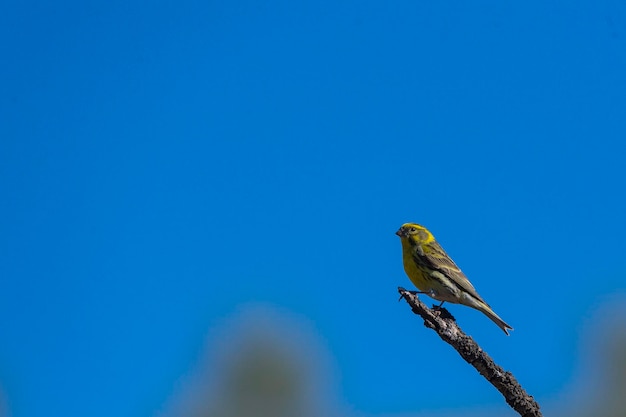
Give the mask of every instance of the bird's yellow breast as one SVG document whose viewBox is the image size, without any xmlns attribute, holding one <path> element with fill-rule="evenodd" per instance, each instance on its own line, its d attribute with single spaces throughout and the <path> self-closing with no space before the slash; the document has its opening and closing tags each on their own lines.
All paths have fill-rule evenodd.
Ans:
<svg viewBox="0 0 626 417">
<path fill-rule="evenodd" d="M 402 239 L 403 260 L 403 264 L 405 272 L 415 286 L 421 291 L 426 291 L 430 290 L 430 286 L 423 270 L 415 263 L 413 255 L 414 249 L 412 245 L 408 241 L 408 239 Z"/>
</svg>

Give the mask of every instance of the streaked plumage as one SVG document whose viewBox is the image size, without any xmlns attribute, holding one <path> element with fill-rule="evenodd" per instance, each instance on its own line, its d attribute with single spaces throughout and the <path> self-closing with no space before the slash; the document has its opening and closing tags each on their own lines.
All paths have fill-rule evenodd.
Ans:
<svg viewBox="0 0 626 417">
<path fill-rule="evenodd" d="M 466 305 L 482 312 L 493 321 L 508 335 L 508 330 L 513 328 L 504 322 L 478 294 L 473 286 L 461 270 L 446 253 L 435 239 L 431 232 L 423 226 L 413 223 L 405 223 L 396 233 L 401 239 L 403 254 L 403 261 L 405 272 L 416 287 L 422 292 L 437 300 Z"/>
</svg>

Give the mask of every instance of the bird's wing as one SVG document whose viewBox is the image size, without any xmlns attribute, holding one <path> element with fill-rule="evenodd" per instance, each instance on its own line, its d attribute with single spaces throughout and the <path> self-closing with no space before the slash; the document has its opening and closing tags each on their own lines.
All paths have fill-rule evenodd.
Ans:
<svg viewBox="0 0 626 417">
<path fill-rule="evenodd" d="M 462 290 L 468 293 L 480 301 L 486 304 L 484 300 L 480 297 L 473 286 L 462 271 L 446 253 L 437 241 L 429 243 L 427 250 L 416 251 L 413 256 L 418 264 L 421 264 L 432 270 L 438 271 L 447 277 Z"/>
</svg>

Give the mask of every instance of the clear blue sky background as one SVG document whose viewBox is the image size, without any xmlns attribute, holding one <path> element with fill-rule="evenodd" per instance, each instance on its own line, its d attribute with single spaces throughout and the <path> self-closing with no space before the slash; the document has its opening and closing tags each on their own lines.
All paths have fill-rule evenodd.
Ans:
<svg viewBox="0 0 626 417">
<path fill-rule="evenodd" d="M 403 222 L 416 221 L 429 227 L 491 305 L 515 330 L 509 338 L 480 313 L 456 305 L 449 308 L 463 326 L 541 402 L 551 402 L 573 380 L 583 324 L 609 295 L 626 291 L 626 116 L 626 4 L 617 0 L 563 2 L 453 1 L 239 2 L 182 1 L 174 2 L 63 2 L 8 0 L 0 12 L 0 384 L 13 416 L 150 416 L 167 400 L 176 382 L 201 358 L 208 330 L 249 303 L 265 303 L 309 320 L 336 364 L 343 401 L 362 413 L 407 412 L 483 406 L 505 408 L 500 396 L 397 301 L 396 286 L 410 284 L 402 271 L 397 229 Z M 433 383 L 420 388 L 410 379 L 417 374 Z"/>
</svg>

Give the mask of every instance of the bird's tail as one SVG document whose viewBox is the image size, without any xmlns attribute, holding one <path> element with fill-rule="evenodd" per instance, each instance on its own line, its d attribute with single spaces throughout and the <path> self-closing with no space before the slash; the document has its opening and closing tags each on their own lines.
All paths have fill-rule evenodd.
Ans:
<svg viewBox="0 0 626 417">
<path fill-rule="evenodd" d="M 504 331 L 506 335 L 510 335 L 509 334 L 508 330 L 513 330 L 513 328 L 505 322 L 486 304 L 480 303 L 475 307 L 482 312 L 488 317 L 499 327 Z"/>
</svg>

